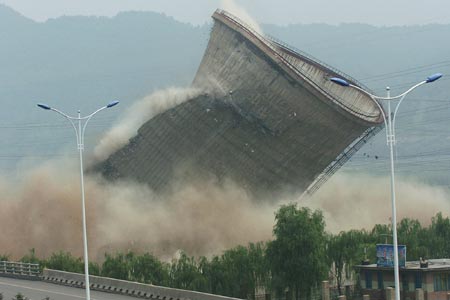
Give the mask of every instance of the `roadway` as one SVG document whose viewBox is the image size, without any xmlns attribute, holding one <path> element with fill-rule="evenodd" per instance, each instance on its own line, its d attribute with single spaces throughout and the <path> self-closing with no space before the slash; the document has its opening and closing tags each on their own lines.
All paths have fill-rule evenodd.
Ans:
<svg viewBox="0 0 450 300">
<path fill-rule="evenodd" d="M 77 300 L 86 298 L 85 291 L 84 289 L 64 286 L 38 281 L 21 280 L 9 278 L 0 277 L 0 292 L 3 296 L 3 300 L 9 300 L 15 297 L 19 292 L 30 300 L 42 300 L 48 297 L 51 300 Z M 136 298 L 132 297 L 107 293 L 95 291 L 91 291 L 91 300 L 136 300 Z"/>
</svg>

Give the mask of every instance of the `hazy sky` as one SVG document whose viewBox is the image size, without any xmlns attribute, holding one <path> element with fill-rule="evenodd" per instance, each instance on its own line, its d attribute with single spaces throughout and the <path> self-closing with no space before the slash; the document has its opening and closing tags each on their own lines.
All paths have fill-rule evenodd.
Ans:
<svg viewBox="0 0 450 300">
<path fill-rule="evenodd" d="M 284 24 L 301 23 L 321 23 L 336 24 L 344 22 L 352 22 L 367 23 L 377 25 L 403 25 L 437 23 L 450 23 L 450 0 L 444 0 L 310 0 L 234 0 L 260 23 Z M 40 21 L 65 15 L 90 15 L 113 16 L 121 11 L 137 10 L 163 12 L 167 15 L 172 16 L 178 20 L 195 24 L 202 24 L 210 20 L 210 16 L 215 9 L 221 6 L 222 0 L 0 0 L 0 2 L 13 8 L 28 17 Z"/>
</svg>

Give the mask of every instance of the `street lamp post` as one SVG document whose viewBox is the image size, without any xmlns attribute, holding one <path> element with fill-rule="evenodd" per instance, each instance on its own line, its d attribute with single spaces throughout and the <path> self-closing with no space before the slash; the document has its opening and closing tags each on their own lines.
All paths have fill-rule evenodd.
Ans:
<svg viewBox="0 0 450 300">
<path fill-rule="evenodd" d="M 395 300 L 400 300 L 399 277 L 398 247 L 397 240 L 396 202 L 395 191 L 394 162 L 394 150 L 393 152 L 395 141 L 395 118 L 399 107 L 406 95 L 418 87 L 424 84 L 433 82 L 444 76 L 440 73 L 438 73 L 428 77 L 427 79 L 418 83 L 407 90 L 403 93 L 392 97 L 390 95 L 390 88 L 386 86 L 387 95 L 386 97 L 382 97 L 374 95 L 359 87 L 350 83 L 343 79 L 334 77 L 329 80 L 344 87 L 350 87 L 358 90 L 369 96 L 380 109 L 386 128 L 386 137 L 390 152 L 391 185 L 392 223 L 393 238 L 394 258 L 395 295 Z M 388 105 L 388 115 L 386 116 L 383 109 L 377 100 L 386 100 Z M 400 99 L 397 104 L 393 113 L 391 113 L 391 100 Z"/>
<path fill-rule="evenodd" d="M 85 283 L 86 293 L 86 300 L 90 300 L 89 268 L 88 261 L 88 251 L 87 240 L 86 219 L 85 198 L 84 185 L 83 162 L 83 157 L 82 153 L 84 149 L 84 135 L 86 127 L 90 119 L 97 113 L 105 109 L 110 108 L 118 104 L 120 101 L 114 101 L 100 108 L 89 115 L 82 117 L 80 111 L 78 111 L 78 117 L 73 117 L 66 114 L 57 109 L 51 107 L 45 104 L 37 104 L 37 106 L 43 109 L 53 111 L 61 115 L 67 119 L 71 124 L 75 131 L 76 136 L 77 140 L 77 146 L 79 151 L 80 171 L 80 184 L 81 188 L 82 208 L 82 217 L 84 254 Z M 75 121 L 78 123 L 76 127 Z M 84 120 L 84 126 L 82 124 Z"/>
</svg>

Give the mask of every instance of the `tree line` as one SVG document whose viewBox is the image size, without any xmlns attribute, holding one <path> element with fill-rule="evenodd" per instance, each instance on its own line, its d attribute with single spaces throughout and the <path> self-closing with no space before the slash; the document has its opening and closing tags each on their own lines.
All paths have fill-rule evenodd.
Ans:
<svg viewBox="0 0 450 300">
<path fill-rule="evenodd" d="M 375 244 L 391 241 L 391 226 L 384 224 L 375 225 L 372 230 L 351 230 L 333 234 L 326 232 L 324 218 L 320 210 L 313 211 L 304 207 L 299 207 L 295 204 L 281 206 L 275 214 L 275 224 L 273 230 L 273 239 L 267 242 L 251 243 L 245 246 L 238 246 L 211 257 L 193 257 L 183 252 L 178 257 L 169 262 L 161 261 L 151 253 L 119 252 L 106 254 L 102 263 L 90 262 L 90 274 L 157 285 L 210 293 L 246 299 L 254 299 L 256 290 L 262 288 L 276 298 L 297 299 L 308 298 L 322 280 L 332 280 L 336 283 L 339 294 L 343 294 L 343 281 L 353 273 L 353 266 L 359 264 L 364 260 L 375 262 Z M 417 220 L 405 218 L 398 223 L 398 243 L 407 246 L 407 260 L 417 260 L 421 258 L 441 258 L 450 257 L 450 220 L 439 212 L 426 227 Z M 46 259 L 38 258 L 33 249 L 22 258 L 21 262 L 39 263 L 41 267 L 71 272 L 84 273 L 83 259 L 62 251 L 55 253 Z M 8 260 L 8 255 L 1 255 L 0 260 Z"/>
</svg>

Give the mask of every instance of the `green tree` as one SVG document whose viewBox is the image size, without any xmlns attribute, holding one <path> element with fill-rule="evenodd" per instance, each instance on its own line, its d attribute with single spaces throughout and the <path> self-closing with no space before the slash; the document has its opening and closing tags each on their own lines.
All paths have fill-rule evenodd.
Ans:
<svg viewBox="0 0 450 300">
<path fill-rule="evenodd" d="M 254 294 L 253 270 L 251 264 L 248 249 L 242 246 L 238 246 L 236 247 L 225 251 L 221 258 L 222 262 L 225 279 L 227 283 L 227 295 L 230 296 L 245 299 L 250 295 Z"/>
<path fill-rule="evenodd" d="M 9 255 L 5 254 L 1 254 L 3 255 L 0 255 L 0 261 L 8 261 L 9 259 Z"/>
<path fill-rule="evenodd" d="M 265 255 L 266 245 L 262 243 L 251 244 L 247 247 L 241 246 L 226 250 L 221 256 L 215 256 L 209 261 L 204 257 L 199 260 L 198 264 L 198 268 L 203 278 L 203 283 L 206 284 L 205 291 L 215 294 L 241 298 L 253 298 L 256 286 L 259 285 L 268 286 L 270 279 L 270 269 Z"/>
<path fill-rule="evenodd" d="M 428 257 L 429 253 L 428 248 L 424 242 L 425 238 L 427 240 L 425 230 L 422 226 L 419 221 L 413 219 L 405 218 L 400 221 L 397 227 L 398 237 L 398 243 L 406 245 L 407 249 L 407 254 L 408 260 L 419 260 L 420 257 Z"/>
<path fill-rule="evenodd" d="M 134 253 L 130 252 L 126 254 L 120 252 L 113 255 L 105 253 L 105 260 L 102 265 L 101 271 L 101 275 L 107 277 L 124 280 L 129 280 L 129 275 L 132 271 L 130 267 L 130 263 L 134 256 Z"/>
<path fill-rule="evenodd" d="M 39 259 L 36 255 L 36 253 L 35 248 L 33 248 L 29 250 L 29 253 L 24 256 L 20 259 L 21 262 L 26 263 L 42 264 L 42 260 Z"/>
<path fill-rule="evenodd" d="M 248 253 L 250 261 L 252 281 L 253 291 L 260 286 L 266 287 L 266 288 L 270 287 L 271 274 L 270 271 L 270 265 L 267 259 L 266 252 L 267 248 L 267 244 L 262 242 L 257 243 L 250 243 L 248 247 Z"/>
<path fill-rule="evenodd" d="M 336 279 L 338 288 L 339 295 L 343 295 L 342 288 L 345 278 L 350 278 L 350 276 L 353 271 L 352 266 L 364 260 L 364 247 L 366 246 L 366 242 L 368 238 L 368 234 L 365 231 L 352 230 L 348 231 L 343 231 L 336 235 L 331 235 L 328 242 L 327 249 L 328 260 L 330 264 L 330 267 Z"/>
<path fill-rule="evenodd" d="M 189 257 L 186 253 L 182 252 L 179 259 L 173 260 L 171 265 L 170 274 L 170 285 L 176 288 L 201 291 L 204 291 L 208 289 L 208 285 L 206 277 L 201 273 L 201 270 L 194 257 Z"/>
<path fill-rule="evenodd" d="M 430 258 L 441 258 L 450 256 L 450 221 L 448 217 L 443 218 L 442 213 L 438 213 L 432 220 L 431 224 L 428 230 L 428 235 L 429 239 L 428 242 L 430 254 Z"/>
<path fill-rule="evenodd" d="M 213 284 L 212 279 L 213 281 L 212 270 L 212 262 L 209 261 L 205 256 L 201 256 L 198 260 L 198 268 L 203 278 L 202 288 L 198 291 L 209 293 L 213 293 Z"/>
<path fill-rule="evenodd" d="M 225 269 L 221 259 L 219 256 L 214 256 L 209 263 L 205 258 L 201 262 L 201 266 L 202 274 L 206 276 L 209 287 L 209 291 L 214 294 L 223 295 L 228 295 L 230 294 L 226 287 L 228 286 L 225 279 Z"/>
<path fill-rule="evenodd" d="M 99 276 L 101 275 L 100 266 L 97 262 L 89 261 L 89 275 Z M 84 269 L 82 273 L 84 274 Z"/>
<path fill-rule="evenodd" d="M 391 225 L 383 224 L 376 224 L 373 228 L 371 232 L 372 241 L 375 243 L 389 243 L 389 238 L 387 237 L 391 236 L 391 241 L 392 239 L 392 234 Z"/>
<path fill-rule="evenodd" d="M 289 294 L 299 300 L 301 293 L 305 296 L 310 296 L 311 288 L 327 277 L 327 272 L 325 248 L 325 243 L 326 239 L 324 230 L 325 226 L 322 213 L 318 211 L 311 212 L 309 208 L 302 208 L 298 209 L 296 204 L 283 205 L 275 214 L 276 223 L 273 230 L 275 239 L 268 244 L 267 255 L 272 271 L 273 283 L 278 290 L 282 290 L 286 286 L 289 290 Z"/>
<path fill-rule="evenodd" d="M 157 285 L 166 285 L 168 280 L 168 271 L 166 265 L 162 263 L 154 256 L 148 253 L 142 255 L 138 255 L 130 251 L 125 254 L 120 252 L 113 255 L 109 254 L 105 254 L 105 260 L 102 265 L 101 272 L 102 276 L 125 280 L 136 281 L 146 283 L 151 283 Z"/>
<path fill-rule="evenodd" d="M 73 256 L 68 252 L 61 251 L 52 254 L 49 259 L 45 262 L 45 266 L 50 269 L 60 270 L 69 272 L 80 273 L 84 273 L 84 263 L 81 258 L 77 258 Z"/>
<path fill-rule="evenodd" d="M 168 279 L 168 269 L 166 265 L 159 261 L 156 257 L 149 253 L 145 253 L 142 255 L 134 256 L 130 262 L 130 266 L 133 271 L 130 275 L 130 280 L 139 282 L 152 284 L 159 285 L 167 285 Z"/>
</svg>

